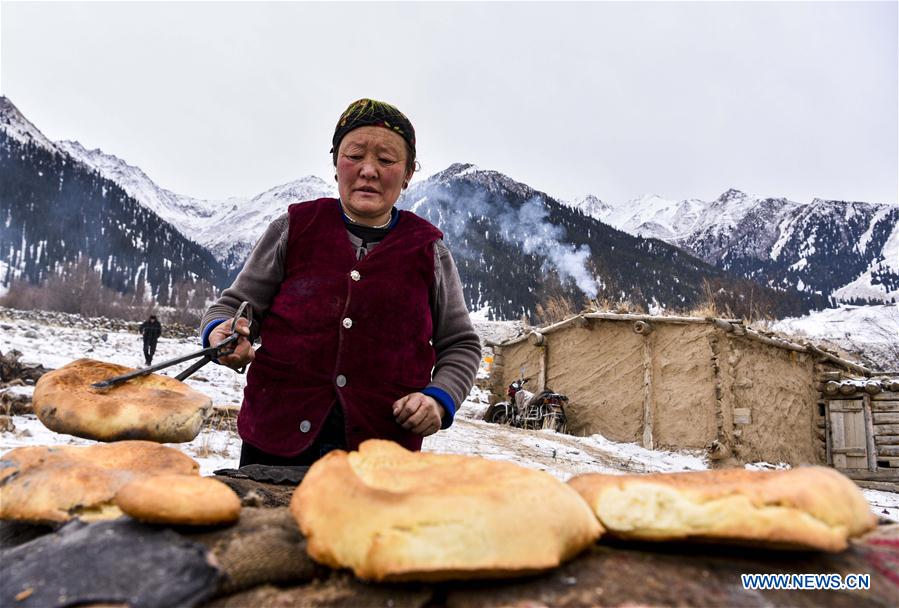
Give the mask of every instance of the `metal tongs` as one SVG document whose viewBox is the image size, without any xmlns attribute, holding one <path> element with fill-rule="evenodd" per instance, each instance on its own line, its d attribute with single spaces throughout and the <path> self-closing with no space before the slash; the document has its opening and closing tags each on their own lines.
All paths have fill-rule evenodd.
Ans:
<svg viewBox="0 0 899 608">
<path fill-rule="evenodd" d="M 240 306 L 231 322 L 231 335 L 215 346 L 208 347 L 193 353 L 169 360 L 122 375 L 110 378 L 91 384 L 91 388 L 100 389 L 107 388 L 118 385 L 134 378 L 148 375 L 154 372 L 199 357 L 203 357 L 176 376 L 177 380 L 182 381 L 216 358 L 232 353 L 236 346 L 236 342 L 243 336 L 236 331 L 237 320 L 246 314 L 247 321 L 252 325 L 252 308 L 246 300 Z M 237 373 L 243 373 L 246 368 L 241 368 Z"/>
</svg>

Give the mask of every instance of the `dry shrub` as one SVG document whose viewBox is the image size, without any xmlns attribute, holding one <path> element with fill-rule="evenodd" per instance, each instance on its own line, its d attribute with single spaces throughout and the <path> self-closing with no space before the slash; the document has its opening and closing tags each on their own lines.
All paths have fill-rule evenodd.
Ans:
<svg viewBox="0 0 899 608">
<path fill-rule="evenodd" d="M 557 295 L 548 297 L 544 302 L 537 304 L 535 317 L 538 325 L 548 325 L 568 318 L 577 314 L 577 310 L 573 301 L 565 296 Z"/>
<path fill-rule="evenodd" d="M 18 279 L 11 282 L 8 292 L 0 298 L 0 306 L 21 310 L 43 310 L 77 314 L 87 317 L 103 317 L 137 321 L 145 320 L 152 314 L 156 314 L 163 323 L 178 324 L 193 328 L 198 326 L 208 298 L 215 295 L 215 287 L 205 281 L 188 282 L 184 281 L 175 283 L 169 293 L 169 306 L 163 311 L 152 297 L 146 297 L 142 283 L 137 291 L 125 294 L 103 286 L 101 274 L 92 266 L 85 256 L 76 261 L 65 264 L 58 273 L 49 277 L 39 285 L 34 285 L 25 280 Z"/>
<path fill-rule="evenodd" d="M 727 303 L 716 298 L 716 294 L 711 285 L 707 279 L 703 279 L 703 300 L 692 308 L 684 311 L 685 316 L 708 318 L 732 318 L 733 316 Z"/>
<path fill-rule="evenodd" d="M 216 448 L 213 444 L 212 438 L 223 433 L 237 436 L 236 412 L 229 409 L 223 409 L 216 408 L 206 420 L 203 425 L 201 442 L 197 449 L 197 456 L 204 458 L 214 455 L 219 456 L 229 456 L 227 446 Z"/>
<path fill-rule="evenodd" d="M 646 310 L 643 306 L 630 300 L 612 300 L 608 298 L 590 300 L 585 310 L 588 312 L 605 312 L 619 314 L 645 314 Z"/>
</svg>

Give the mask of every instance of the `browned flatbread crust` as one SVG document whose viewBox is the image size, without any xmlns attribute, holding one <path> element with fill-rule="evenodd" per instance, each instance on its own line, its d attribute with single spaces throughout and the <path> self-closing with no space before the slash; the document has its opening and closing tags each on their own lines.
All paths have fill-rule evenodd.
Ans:
<svg viewBox="0 0 899 608">
<path fill-rule="evenodd" d="M 137 478 L 121 488 L 115 498 L 115 503 L 125 514 L 144 522 L 180 525 L 216 525 L 232 523 L 239 519 L 242 504 L 236 493 L 224 483 L 212 478 L 171 474 Z"/>
<path fill-rule="evenodd" d="M 39 446 L 18 448 L 7 453 L 0 460 L 0 519 L 40 522 L 64 522 L 76 517 L 88 521 L 118 517 L 122 514 L 113 502 L 116 492 L 134 478 L 146 475 L 172 472 L 184 475 L 198 475 L 199 466 L 194 460 L 177 450 L 146 441 L 125 441 L 116 443 L 85 446 L 69 446 L 53 447 Z"/>
<path fill-rule="evenodd" d="M 590 509 L 575 491 L 546 473 L 479 457 L 411 452 L 390 441 L 368 440 L 355 452 L 333 451 L 312 466 L 292 498 L 290 509 L 307 538 L 309 556 L 333 568 L 350 567 L 358 577 L 373 580 L 441 580 L 522 576 L 555 567 L 594 543 L 602 531 Z"/>
<path fill-rule="evenodd" d="M 90 385 L 101 380 L 131 372 L 131 368 L 115 364 L 88 359 L 80 359 L 42 376 L 35 387 L 33 398 L 34 411 L 43 424 L 54 431 L 100 441 L 117 441 L 127 439 L 140 439 L 166 443 L 188 442 L 195 438 L 212 408 L 211 399 L 175 379 L 156 374 L 135 378 L 117 386 L 105 389 L 93 389 Z"/>
<path fill-rule="evenodd" d="M 761 471 L 734 469 L 667 474 L 623 475 L 585 474 L 568 481 L 587 501 L 609 533 L 620 538 L 658 541 L 665 540 L 698 539 L 738 542 L 784 548 L 807 548 L 835 552 L 848 548 L 847 538 L 862 534 L 876 525 L 876 519 L 859 489 L 851 480 L 833 469 L 822 467 L 803 467 L 789 470 Z"/>
</svg>

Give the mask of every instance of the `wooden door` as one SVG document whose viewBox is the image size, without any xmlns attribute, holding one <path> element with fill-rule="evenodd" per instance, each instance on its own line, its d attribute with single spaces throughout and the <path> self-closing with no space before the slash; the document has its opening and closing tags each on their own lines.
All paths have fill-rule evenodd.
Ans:
<svg viewBox="0 0 899 608">
<path fill-rule="evenodd" d="M 831 450 L 834 467 L 838 469 L 868 469 L 868 446 L 864 405 L 863 399 L 832 400 L 828 401 L 828 411 L 830 431 Z"/>
</svg>

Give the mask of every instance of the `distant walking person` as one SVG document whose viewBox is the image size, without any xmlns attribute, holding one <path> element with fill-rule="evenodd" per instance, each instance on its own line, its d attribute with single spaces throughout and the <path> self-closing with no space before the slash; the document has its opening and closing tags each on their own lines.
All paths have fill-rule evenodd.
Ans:
<svg viewBox="0 0 899 608">
<path fill-rule="evenodd" d="M 143 338 L 143 350 L 145 361 L 147 366 L 151 365 L 156 349 L 158 340 L 161 334 L 162 329 L 160 324 L 155 315 L 151 315 L 148 320 L 142 323 L 139 328 Z"/>
</svg>

